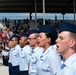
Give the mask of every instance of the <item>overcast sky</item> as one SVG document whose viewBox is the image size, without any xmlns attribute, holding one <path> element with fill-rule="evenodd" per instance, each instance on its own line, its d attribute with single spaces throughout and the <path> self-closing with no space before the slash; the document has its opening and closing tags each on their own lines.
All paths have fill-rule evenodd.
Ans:
<svg viewBox="0 0 76 75">
<path fill-rule="evenodd" d="M 4 19 L 2 18 L 5 17 L 11 19 L 27 19 L 28 18 L 29 20 L 29 13 L 0 13 L 0 19 Z M 63 19 L 63 15 L 62 17 L 62 14 L 58 14 L 56 13 L 52 14 L 54 13 L 48 14 L 46 12 L 45 17 L 47 19 L 55 20 L 53 19 L 55 19 L 55 15 L 56 15 L 58 20 Z M 74 14 L 65 14 L 65 18 L 64 19 L 69 20 L 74 20 Z M 38 15 L 37 13 L 37 18 L 43 18 L 43 14 L 39 13 Z M 33 12 L 32 16 L 33 20 L 35 18 L 35 14 Z"/>
</svg>

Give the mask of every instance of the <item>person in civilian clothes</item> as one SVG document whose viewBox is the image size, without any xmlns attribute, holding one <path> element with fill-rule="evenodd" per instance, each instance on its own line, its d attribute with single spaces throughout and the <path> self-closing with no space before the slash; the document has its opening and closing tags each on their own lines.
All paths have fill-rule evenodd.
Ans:
<svg viewBox="0 0 76 75">
<path fill-rule="evenodd" d="M 12 66 L 12 74 L 10 75 L 19 75 L 19 52 L 20 48 L 19 43 L 19 36 L 15 34 L 12 36 L 12 38 L 11 43 L 13 47 L 10 51 L 10 62 Z"/>
<path fill-rule="evenodd" d="M 3 47 L 4 49 L 4 46 L 2 42 L 2 38 L 0 38 L 0 52 L 1 54 Z"/>
<path fill-rule="evenodd" d="M 56 41 L 57 50 L 61 55 L 62 53 L 63 58 L 61 62 L 61 64 L 58 70 L 56 75 L 76 75 L 76 25 L 74 25 L 70 23 L 65 22 L 61 22 L 59 25 L 59 33 L 58 37 Z"/>
<path fill-rule="evenodd" d="M 0 38 L 0 58 L 2 55 L 3 64 L 4 66 L 4 52 L 3 51 L 4 47 L 1 36 Z"/>
<path fill-rule="evenodd" d="M 60 64 L 60 62 L 61 60 L 59 55 L 53 45 L 55 44 L 55 41 L 57 37 L 57 33 L 54 27 L 48 25 L 44 25 L 39 28 L 40 31 L 38 39 L 38 45 L 39 47 L 43 47 L 44 49 L 43 55 L 40 57 L 40 61 L 38 62 L 37 67 L 38 75 L 55 75 Z"/>
<path fill-rule="evenodd" d="M 20 41 L 19 41 L 21 49 L 19 53 L 20 55 L 19 70 L 20 68 L 20 75 L 28 75 L 28 65 L 31 53 L 31 49 L 32 50 L 30 46 L 28 44 L 28 34 L 25 34 L 23 31 L 20 36 L 21 36 L 20 39 Z"/>
<path fill-rule="evenodd" d="M 38 33 L 40 32 L 37 30 L 29 30 L 28 33 L 29 35 L 29 39 L 28 39 L 30 47 L 32 48 L 32 52 L 29 64 L 29 75 L 38 75 L 37 68 L 36 69 L 38 61 L 40 60 L 40 56 L 41 56 L 43 52 L 43 48 L 42 47 L 38 47 L 38 43 L 37 39 L 39 35 Z"/>
</svg>

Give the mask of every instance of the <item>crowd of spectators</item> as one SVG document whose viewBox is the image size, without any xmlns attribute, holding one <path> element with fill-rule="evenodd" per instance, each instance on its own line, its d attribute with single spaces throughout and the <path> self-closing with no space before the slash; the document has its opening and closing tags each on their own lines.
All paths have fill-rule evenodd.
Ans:
<svg viewBox="0 0 76 75">
<path fill-rule="evenodd" d="M 2 58 L 3 58 L 3 65 L 9 66 L 7 65 L 7 61 L 8 61 L 8 52 L 9 52 L 9 49 L 8 49 L 8 42 L 12 35 L 14 34 L 17 34 L 20 35 L 21 32 L 25 32 L 26 33 L 29 30 L 28 19 L 25 20 L 24 18 L 23 20 L 14 20 L 14 23 L 13 23 L 14 25 L 12 26 L 10 25 L 11 23 L 11 21 L 8 18 L 5 17 L 5 18 L 3 17 L 3 19 L 2 22 L 4 25 L 2 26 L 2 28 L 0 27 L 0 53 L 2 55 Z M 6 62 L 4 63 L 4 62 Z M 6 64 L 5 63 L 6 63 Z"/>
</svg>

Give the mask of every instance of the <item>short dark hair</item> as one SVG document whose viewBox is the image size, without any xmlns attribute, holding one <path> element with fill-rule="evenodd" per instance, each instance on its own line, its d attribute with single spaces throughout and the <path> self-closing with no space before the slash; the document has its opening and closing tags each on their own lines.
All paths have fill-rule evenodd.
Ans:
<svg viewBox="0 0 76 75">
<path fill-rule="evenodd" d="M 69 36 L 70 34 L 70 38 L 71 38 L 76 40 L 76 33 L 70 32 Z"/>
<path fill-rule="evenodd" d="M 48 37 L 46 38 L 51 38 L 51 43 L 49 44 L 54 45 L 55 43 L 55 38 L 52 34 L 48 33 L 46 33 L 44 34 Z"/>
</svg>

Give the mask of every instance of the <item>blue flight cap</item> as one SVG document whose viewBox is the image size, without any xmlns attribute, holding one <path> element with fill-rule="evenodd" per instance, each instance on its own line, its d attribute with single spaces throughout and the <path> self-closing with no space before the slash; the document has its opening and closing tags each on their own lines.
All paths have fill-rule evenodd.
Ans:
<svg viewBox="0 0 76 75">
<path fill-rule="evenodd" d="M 60 22 L 59 27 L 58 29 L 59 33 L 63 31 L 69 31 L 75 33 L 76 33 L 76 25 L 70 23 L 64 22 Z"/>
<path fill-rule="evenodd" d="M 20 35 L 20 37 L 24 37 L 22 36 L 27 37 L 29 37 L 27 36 L 29 35 L 24 32 L 23 31 Z"/>
<path fill-rule="evenodd" d="M 44 25 L 40 26 L 39 30 L 40 32 L 49 33 L 55 37 L 56 40 L 57 38 L 57 33 L 56 29 L 52 26 L 48 25 Z"/>
<path fill-rule="evenodd" d="M 11 38 L 16 38 L 20 39 L 20 37 L 16 34 L 15 34 L 11 36 L 13 37 Z"/>
<path fill-rule="evenodd" d="M 28 33 L 28 35 L 35 33 L 39 33 L 39 30 L 29 30 Z"/>
</svg>

